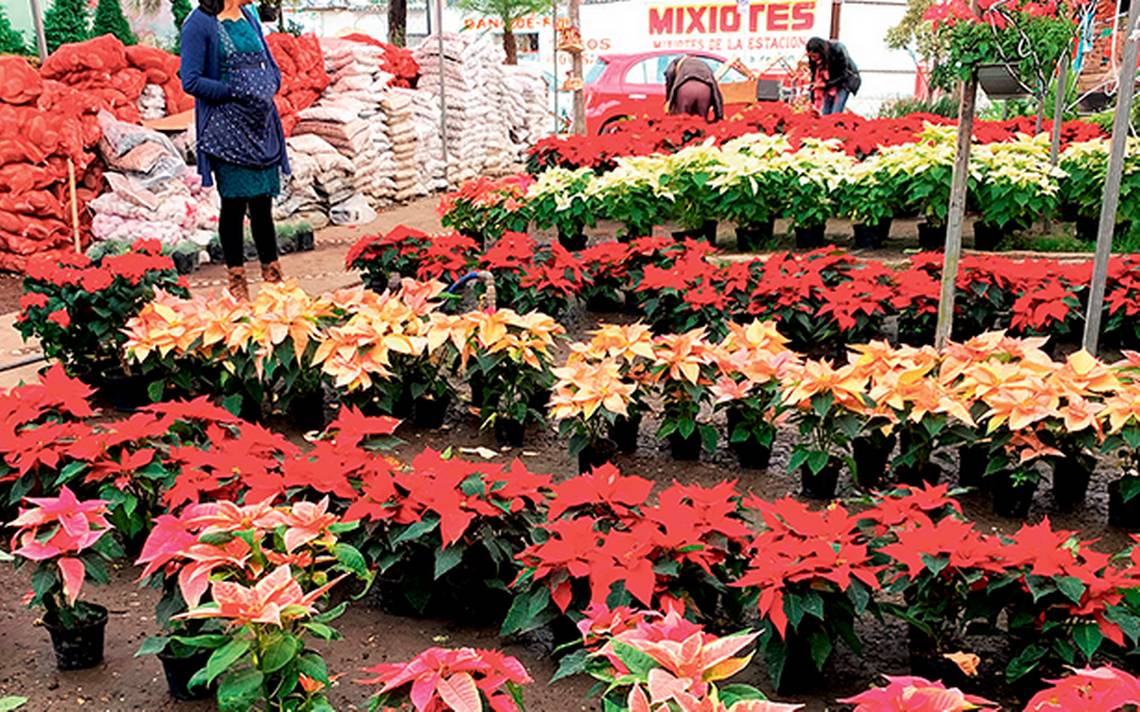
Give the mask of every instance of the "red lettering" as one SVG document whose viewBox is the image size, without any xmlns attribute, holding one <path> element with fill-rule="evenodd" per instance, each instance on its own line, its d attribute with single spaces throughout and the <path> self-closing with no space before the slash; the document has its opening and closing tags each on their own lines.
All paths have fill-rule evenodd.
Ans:
<svg viewBox="0 0 1140 712">
<path fill-rule="evenodd" d="M 703 7 L 699 6 L 691 6 L 686 8 L 688 16 L 689 24 L 687 31 L 689 33 L 693 33 L 697 32 L 704 33 L 708 31 L 705 26 L 703 16 L 707 10 L 707 6 Z"/>
<path fill-rule="evenodd" d="M 792 6 L 792 18 L 791 31 L 798 31 L 808 30 L 814 27 L 815 21 L 814 19 L 815 3 L 797 3 Z"/>
<path fill-rule="evenodd" d="M 741 23 L 741 19 L 740 14 L 735 7 L 729 6 L 721 6 L 719 13 L 719 21 L 721 32 L 734 33 L 739 31 Z"/>
<path fill-rule="evenodd" d="M 784 4 L 773 4 L 769 6 L 767 16 L 767 27 L 768 31 L 780 32 L 788 30 L 789 24 L 790 9 L 788 5 Z"/>
<path fill-rule="evenodd" d="M 649 12 L 649 35 L 669 34 L 673 32 L 674 18 L 674 9 L 671 7 L 664 8 L 654 7 L 650 7 Z"/>
<path fill-rule="evenodd" d="M 755 33 L 759 31 L 760 21 L 760 17 L 764 12 L 766 6 L 763 4 L 754 4 L 749 7 L 749 33 Z"/>
</svg>

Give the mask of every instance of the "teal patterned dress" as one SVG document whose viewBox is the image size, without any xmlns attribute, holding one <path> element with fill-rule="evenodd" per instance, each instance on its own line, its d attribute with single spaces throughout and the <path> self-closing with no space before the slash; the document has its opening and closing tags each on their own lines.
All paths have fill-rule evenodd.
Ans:
<svg viewBox="0 0 1140 712">
<path fill-rule="evenodd" d="M 215 160 L 215 179 L 219 195 L 223 198 L 247 198 L 265 196 L 276 196 L 280 191 L 280 170 L 278 166 L 263 168 L 252 168 Z M 235 20 L 221 20 L 221 31 L 228 34 L 235 50 L 239 52 L 262 52 L 263 48 L 257 31 L 245 18 Z M 222 41 L 222 81 L 228 81 L 228 73 L 226 69 L 227 43 Z"/>
</svg>

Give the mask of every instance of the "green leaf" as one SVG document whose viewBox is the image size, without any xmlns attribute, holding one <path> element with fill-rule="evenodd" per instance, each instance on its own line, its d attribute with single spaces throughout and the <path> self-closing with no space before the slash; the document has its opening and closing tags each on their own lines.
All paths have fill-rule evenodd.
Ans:
<svg viewBox="0 0 1140 712">
<path fill-rule="evenodd" d="M 824 451 L 811 451 L 807 458 L 807 464 L 813 475 L 817 475 L 825 469 L 830 459 L 829 454 Z"/>
<path fill-rule="evenodd" d="M 260 670 L 250 668 L 231 674 L 226 675 L 219 684 L 216 695 L 218 709 L 224 712 L 245 712 L 252 709 L 257 700 L 263 697 L 262 688 L 264 676 Z"/>
<path fill-rule="evenodd" d="M 551 679 L 548 684 L 552 684 L 562 679 L 580 674 L 584 674 L 587 670 L 587 663 L 590 659 L 590 655 L 588 651 L 584 649 L 579 649 L 561 658 L 557 671 Z"/>
<path fill-rule="evenodd" d="M 501 627 L 501 635 L 507 636 L 532 630 L 543 624 L 539 617 L 551 602 L 549 591 L 543 586 L 537 586 L 529 592 L 515 597 Z"/>
<path fill-rule="evenodd" d="M 434 574 L 434 579 L 437 580 L 454 568 L 461 562 L 466 549 L 463 545 L 454 544 L 449 547 L 437 550 L 435 555 Z"/>
<path fill-rule="evenodd" d="M 1084 655 L 1086 660 L 1090 661 L 1099 648 L 1104 639 L 1103 634 L 1096 623 L 1085 623 L 1075 627 L 1073 634 L 1074 641 Z"/>
<path fill-rule="evenodd" d="M 263 650 L 259 662 L 260 669 L 267 673 L 273 673 L 285 667 L 301 651 L 301 640 L 294 635 L 283 633 L 271 639 Z"/>
<path fill-rule="evenodd" d="M 632 674 L 642 680 L 647 680 L 649 672 L 654 669 L 660 667 L 656 660 L 651 656 L 626 643 L 615 640 L 610 640 L 614 653 Z"/>
<path fill-rule="evenodd" d="M 139 657 L 158 654 L 166 648 L 168 642 L 166 638 L 161 636 L 149 636 L 144 641 L 134 655 L 134 657 Z"/>
<path fill-rule="evenodd" d="M 1087 586 L 1077 578 L 1069 576 L 1062 576 L 1055 579 L 1057 588 L 1071 601 L 1076 605 L 1079 605 L 1086 590 Z"/>
<path fill-rule="evenodd" d="M 339 564 L 361 578 L 365 579 L 369 578 L 369 572 L 366 560 L 362 554 L 354 547 L 341 541 L 334 545 L 333 553 Z"/>
<path fill-rule="evenodd" d="M 434 530 L 439 524 L 439 518 L 426 518 L 409 526 L 392 541 L 392 546 L 397 546 L 402 543 L 414 540 Z"/>
<path fill-rule="evenodd" d="M 6 696 L 0 699 L 0 712 L 11 712 L 18 709 L 28 702 L 28 698 L 19 696 Z"/>
<path fill-rule="evenodd" d="M 301 625 L 315 636 L 326 641 L 331 641 L 339 638 L 339 632 L 335 629 L 325 624 L 313 622 L 307 622 Z"/>
<path fill-rule="evenodd" d="M 745 701 L 756 700 L 763 701 L 767 699 L 765 695 L 759 690 L 751 685 L 739 684 L 730 684 L 718 689 L 720 702 L 726 707 L 731 709 L 734 704 L 740 701 Z"/>
<path fill-rule="evenodd" d="M 832 650 L 832 642 L 826 633 L 819 630 L 814 630 L 809 637 L 809 648 L 812 659 L 817 669 L 822 670 Z"/>
<path fill-rule="evenodd" d="M 251 643 L 247 640 L 237 639 L 230 642 L 213 652 L 201 674 L 203 675 L 205 684 L 210 684 L 249 651 Z"/>
</svg>

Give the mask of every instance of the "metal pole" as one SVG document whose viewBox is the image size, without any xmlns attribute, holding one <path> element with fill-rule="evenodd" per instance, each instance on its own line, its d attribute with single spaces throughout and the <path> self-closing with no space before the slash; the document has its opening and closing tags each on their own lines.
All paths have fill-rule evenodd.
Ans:
<svg viewBox="0 0 1140 712">
<path fill-rule="evenodd" d="M 443 162 L 443 178 L 446 184 L 450 187 L 449 174 L 449 161 L 446 100 L 445 91 L 444 41 L 443 32 L 444 27 L 443 20 L 443 0 L 436 0 L 437 16 L 437 32 L 438 48 L 440 109 L 440 123 L 441 143 Z"/>
<path fill-rule="evenodd" d="M 1133 1 L 1130 6 L 1126 28 L 1127 32 L 1118 86 L 1118 93 L 1104 193 L 1099 222 L 1093 273 L 1090 287 L 1083 342 L 1084 349 L 1094 356 L 1097 352 L 1112 240 L 1115 226 L 1127 139 L 1129 134 L 1129 122 L 1134 93 L 1140 42 L 1138 34 L 1138 21 L 1140 17 L 1140 1 Z"/>
<path fill-rule="evenodd" d="M 559 86 L 558 47 L 559 39 L 558 16 L 558 0 L 552 0 L 553 44 L 553 77 L 552 81 L 553 97 L 553 109 L 554 117 L 553 134 L 559 134 Z"/>
<path fill-rule="evenodd" d="M 969 163 L 977 88 L 977 74 L 972 68 L 969 77 L 961 83 L 961 93 L 959 107 L 959 126 L 955 162 L 953 168 L 940 296 L 936 326 L 935 347 L 940 350 L 945 347 L 951 336 L 955 297 L 956 281 L 961 253 L 961 246 L 969 173 Z"/>
<path fill-rule="evenodd" d="M 41 64 L 46 61 L 47 55 L 47 48 L 42 15 L 39 0 L 29 0 L 34 26 L 37 48 Z"/>
<path fill-rule="evenodd" d="M 1059 158 L 1061 135 L 1067 89 L 1067 81 L 1070 64 L 1069 53 L 1067 49 L 1062 55 L 1059 64 L 1052 130 L 1051 135 L 1050 160 L 1051 165 L 1056 166 Z"/>
</svg>

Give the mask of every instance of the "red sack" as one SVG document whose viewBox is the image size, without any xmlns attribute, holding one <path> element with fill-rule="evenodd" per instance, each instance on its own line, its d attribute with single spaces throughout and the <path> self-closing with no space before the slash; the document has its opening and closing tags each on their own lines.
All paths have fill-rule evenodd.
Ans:
<svg viewBox="0 0 1140 712">
<path fill-rule="evenodd" d="M 110 84 L 114 89 L 122 93 L 126 99 L 131 101 L 136 102 L 144 89 L 147 82 L 146 74 L 141 70 L 128 67 L 117 73 L 112 77 Z"/>
<path fill-rule="evenodd" d="M 112 35 L 107 34 L 82 42 L 63 45 L 48 57 L 44 62 L 41 73 L 44 78 L 61 80 L 67 82 L 67 76 L 73 72 L 84 70 L 94 70 L 112 73 L 120 71 L 128 66 L 124 45 Z"/>
<path fill-rule="evenodd" d="M 31 65 L 23 58 L 14 56 L 0 56 L 0 101 L 10 104 L 21 104 L 30 103 L 41 95 L 43 88 L 43 83 L 39 75 Z"/>
<path fill-rule="evenodd" d="M 8 193 L 0 193 L 0 212 L 6 212 L 17 215 L 32 215 L 61 220 L 65 219 L 66 213 L 62 204 L 55 195 L 48 191 L 32 191 L 19 195 L 15 195 Z"/>
</svg>

